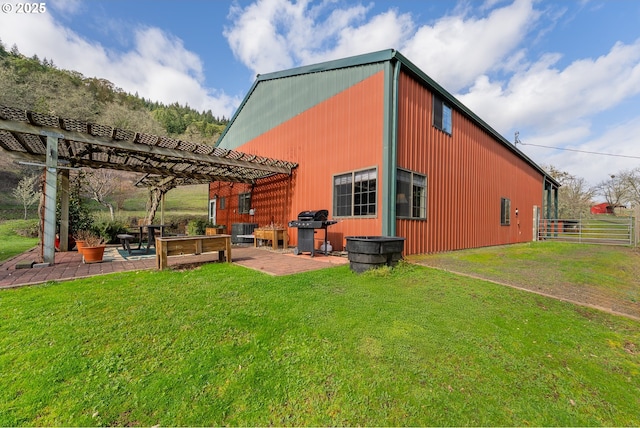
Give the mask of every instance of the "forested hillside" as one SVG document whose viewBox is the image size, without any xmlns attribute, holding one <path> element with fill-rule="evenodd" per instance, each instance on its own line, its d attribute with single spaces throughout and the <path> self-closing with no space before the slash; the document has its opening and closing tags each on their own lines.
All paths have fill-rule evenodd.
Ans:
<svg viewBox="0 0 640 428">
<path fill-rule="evenodd" d="M 227 118 L 218 116 L 212 111 L 200 112 L 177 103 L 167 105 L 140 97 L 136 94 L 130 94 L 117 87 L 110 81 L 97 77 L 86 77 L 76 71 L 59 69 L 54 63 L 46 58 L 41 59 L 36 56 L 29 58 L 21 54 L 16 46 L 9 49 L 0 42 L 0 105 L 4 105 L 61 117 L 80 119 L 89 122 L 158 135 L 165 135 L 173 138 L 210 145 L 214 144 L 228 122 Z M 11 193 L 26 172 L 24 168 L 17 164 L 8 156 L 0 156 L 0 210 L 17 203 Z"/>
<path fill-rule="evenodd" d="M 52 61 L 36 57 L 28 58 L 19 53 L 18 48 L 14 46 L 9 52 L 0 40 L 0 104 L 6 105 L 61 117 L 69 117 L 116 127 L 161 135 L 207 144 L 213 144 L 224 128 L 227 122 L 227 118 L 216 116 L 211 111 L 199 112 L 187 106 L 183 106 L 177 103 L 168 105 L 142 98 L 135 94 L 126 93 L 109 81 L 98 77 L 86 77 L 75 71 L 58 69 Z"/>
</svg>

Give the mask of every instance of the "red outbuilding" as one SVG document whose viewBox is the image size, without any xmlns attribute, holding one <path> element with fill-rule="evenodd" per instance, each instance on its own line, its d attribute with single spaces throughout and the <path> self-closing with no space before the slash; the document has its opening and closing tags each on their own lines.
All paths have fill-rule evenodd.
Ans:
<svg viewBox="0 0 640 428">
<path fill-rule="evenodd" d="M 625 208 L 625 206 L 623 205 L 615 205 L 615 206 L 605 202 L 606 203 L 602 203 L 592 206 L 590 209 L 591 214 L 615 214 L 615 208 Z"/>
<path fill-rule="evenodd" d="M 369 54 L 262 75 L 258 77 L 217 143 L 217 147 L 298 163 L 291 176 L 276 175 L 247 183 L 214 182 L 210 184 L 210 217 L 232 231 L 235 224 L 279 225 L 284 227 L 302 211 L 328 209 L 330 218 L 338 222 L 328 228 L 328 239 L 335 250 L 342 250 L 347 236 L 405 236 L 405 254 L 426 253 L 530 241 L 535 240 L 536 217 L 556 218 L 558 182 L 496 131 L 396 50 L 386 50 Z M 295 229 L 288 228 L 291 246 L 297 245 Z"/>
</svg>

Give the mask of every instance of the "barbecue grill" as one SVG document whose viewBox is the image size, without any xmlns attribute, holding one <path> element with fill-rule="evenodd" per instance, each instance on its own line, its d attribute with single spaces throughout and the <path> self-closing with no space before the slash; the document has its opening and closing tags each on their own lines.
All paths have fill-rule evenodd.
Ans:
<svg viewBox="0 0 640 428">
<path fill-rule="evenodd" d="M 299 212 L 298 219 L 289 222 L 289 227 L 294 227 L 298 229 L 298 245 L 294 250 L 294 254 L 298 255 L 304 252 L 310 252 L 312 258 L 315 255 L 314 240 L 316 229 L 324 229 L 324 254 L 327 255 L 327 227 L 337 223 L 337 221 L 332 220 L 328 220 L 328 210 L 317 210 L 315 211 L 305 211 Z"/>
</svg>

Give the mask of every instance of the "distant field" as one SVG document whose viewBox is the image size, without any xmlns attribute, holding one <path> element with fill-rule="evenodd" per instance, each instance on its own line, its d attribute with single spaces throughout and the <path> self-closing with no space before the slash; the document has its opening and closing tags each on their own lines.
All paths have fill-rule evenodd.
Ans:
<svg viewBox="0 0 640 428">
<path fill-rule="evenodd" d="M 165 197 L 164 211 L 173 215 L 183 216 L 188 215 L 201 215 L 206 216 L 208 212 L 208 185 L 183 186 L 170 190 Z M 131 217 L 143 217 L 146 213 L 146 208 L 148 200 L 148 195 L 146 189 L 135 189 L 128 199 L 124 201 L 122 210 L 117 210 L 118 217 L 122 218 Z M 23 219 L 23 207 L 13 198 L 9 191 L 0 192 L 0 220 Z M 104 214 L 108 213 L 108 209 L 90 200 L 86 200 L 88 206 L 100 213 Z M 29 209 L 29 218 L 35 218 L 37 214 L 37 204 Z M 160 207 L 157 213 L 158 219 L 160 215 Z"/>
<path fill-rule="evenodd" d="M 186 214 L 197 215 L 207 215 L 208 211 L 208 185 L 201 185 L 183 186 L 170 190 L 165 196 L 164 210 L 173 214 L 186 215 Z M 148 197 L 145 189 L 137 189 L 135 195 L 125 201 L 124 208 L 120 213 L 138 216 L 144 215 Z M 157 215 L 160 216 L 160 208 Z"/>
</svg>

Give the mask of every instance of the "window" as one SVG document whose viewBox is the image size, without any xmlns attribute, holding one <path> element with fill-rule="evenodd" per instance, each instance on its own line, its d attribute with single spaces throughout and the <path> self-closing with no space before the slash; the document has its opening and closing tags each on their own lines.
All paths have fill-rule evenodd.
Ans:
<svg viewBox="0 0 640 428">
<path fill-rule="evenodd" d="M 501 225 L 510 225 L 510 199 L 505 198 L 501 198 Z"/>
<path fill-rule="evenodd" d="M 450 106 L 446 104 L 439 98 L 434 95 L 433 100 L 433 126 L 437 128 L 450 135 L 452 134 L 452 110 Z"/>
<path fill-rule="evenodd" d="M 368 169 L 370 170 L 357 171 L 334 176 L 334 205 L 333 210 L 334 216 L 370 216 L 376 214 L 377 184 L 377 169 Z"/>
<path fill-rule="evenodd" d="M 400 217 L 426 219 L 426 176 L 409 171 L 398 169 L 397 173 L 396 192 L 396 215 Z"/>
<path fill-rule="evenodd" d="M 240 195 L 239 193 L 239 198 L 238 209 L 240 214 L 248 214 L 250 209 L 251 198 L 251 194 L 249 193 L 241 193 Z"/>
<path fill-rule="evenodd" d="M 220 197 L 219 200 L 219 209 L 222 210 L 226 209 L 226 197 Z"/>
</svg>

